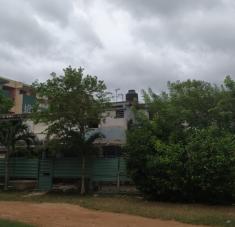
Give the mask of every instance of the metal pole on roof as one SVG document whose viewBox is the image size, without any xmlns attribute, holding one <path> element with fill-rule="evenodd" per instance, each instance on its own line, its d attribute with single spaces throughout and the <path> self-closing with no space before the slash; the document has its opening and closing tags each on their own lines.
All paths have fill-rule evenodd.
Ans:
<svg viewBox="0 0 235 227">
<path fill-rule="evenodd" d="M 118 92 L 120 89 L 121 88 L 117 88 L 116 90 L 115 88 L 115 94 L 116 102 L 117 104 L 118 96 Z"/>
<path fill-rule="evenodd" d="M 124 95 L 125 94 L 121 93 L 117 95 L 122 97 L 122 103 L 124 100 Z"/>
</svg>

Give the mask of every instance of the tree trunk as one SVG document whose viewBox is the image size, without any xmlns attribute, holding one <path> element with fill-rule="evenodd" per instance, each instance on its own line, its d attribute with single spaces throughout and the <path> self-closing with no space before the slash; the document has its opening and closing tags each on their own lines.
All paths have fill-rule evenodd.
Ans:
<svg viewBox="0 0 235 227">
<path fill-rule="evenodd" d="M 5 157 L 5 179 L 4 190 L 7 191 L 8 189 L 9 175 L 9 158 L 10 154 L 9 156 L 9 150 L 7 150 Z"/>
<path fill-rule="evenodd" d="M 82 154 L 82 167 L 81 182 L 81 195 L 84 195 L 85 193 L 85 156 L 86 155 Z"/>
</svg>

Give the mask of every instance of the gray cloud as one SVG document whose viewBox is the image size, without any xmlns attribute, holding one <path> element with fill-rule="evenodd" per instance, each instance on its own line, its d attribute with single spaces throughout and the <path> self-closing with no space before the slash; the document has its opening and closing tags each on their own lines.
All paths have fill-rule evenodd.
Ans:
<svg viewBox="0 0 235 227">
<path fill-rule="evenodd" d="M 0 11 L 0 42 L 14 46 L 17 50 L 23 48 L 29 50 L 30 48 L 33 52 L 38 51 L 42 51 L 50 47 L 52 40 L 52 35 L 39 24 L 36 19 L 32 14 L 28 13 L 30 8 L 25 4 L 25 8 L 21 6 L 21 2 L 9 0 L 10 1 L 4 1 L 4 4 L 1 4 Z M 24 4 L 24 0 L 22 3 Z"/>
<path fill-rule="evenodd" d="M 129 89 L 135 89 L 139 90 L 142 89 L 146 89 L 154 85 L 155 89 L 160 90 L 166 88 L 166 84 L 168 80 L 172 80 L 179 79 L 180 69 L 178 65 L 174 63 L 168 58 L 163 59 L 157 58 L 153 55 L 145 56 L 137 49 L 121 54 L 114 55 L 111 53 L 104 57 L 110 59 L 105 67 L 95 68 L 92 70 L 97 71 L 98 69 L 98 74 L 103 75 L 107 75 L 103 78 L 110 84 L 108 84 L 110 89 L 113 90 L 116 88 L 122 88 L 124 92 Z M 167 73 L 167 79 L 165 76 Z"/>
<path fill-rule="evenodd" d="M 221 6 L 224 4 L 223 0 L 196 0 L 198 1 L 190 0 L 180 0 L 176 1 L 168 0 L 161 1 L 163 0 L 149 0 L 145 1 L 139 0 L 127 0 L 129 1 L 121 0 L 117 0 L 113 1 L 116 2 L 117 6 L 127 10 L 127 11 L 131 12 L 138 18 L 143 16 L 146 17 L 162 16 L 169 20 L 169 16 L 173 16 L 186 13 L 189 11 L 202 11 L 207 10 Z"/>
<path fill-rule="evenodd" d="M 52 71 L 62 74 L 62 68 L 71 65 L 75 67 L 83 66 L 87 72 L 96 75 L 107 83 L 109 89 L 121 88 L 125 93 L 130 87 L 139 90 L 151 87 L 157 91 L 165 89 L 167 81 L 182 80 L 189 78 L 203 79 L 216 83 L 220 83 L 226 74 L 230 74 L 235 79 L 235 22 L 235 3 L 231 0 L 183 0 L 179 1 L 165 0 L 130 0 L 126 1 L 122 0 L 46 0 L 0 0 L 0 75 L 30 83 L 36 79 L 45 80 Z"/>
<path fill-rule="evenodd" d="M 41 16 L 47 20 L 55 22 L 58 22 L 60 25 L 65 26 L 69 23 L 69 19 L 73 12 L 73 1 L 57 0 L 44 0 L 40 1 L 36 0 L 27 0 L 28 4 L 30 4 L 34 10 L 37 15 Z"/>
</svg>

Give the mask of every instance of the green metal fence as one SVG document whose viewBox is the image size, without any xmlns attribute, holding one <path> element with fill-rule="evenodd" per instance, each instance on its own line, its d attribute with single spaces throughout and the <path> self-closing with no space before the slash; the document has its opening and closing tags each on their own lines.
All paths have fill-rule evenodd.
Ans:
<svg viewBox="0 0 235 227">
<path fill-rule="evenodd" d="M 65 158 L 63 159 L 54 159 L 53 162 L 53 176 L 57 178 L 77 178 L 81 177 L 82 168 L 81 167 L 81 159 L 77 158 Z M 91 168 L 92 168 L 91 164 L 92 162 L 91 160 L 87 160 L 86 163 L 85 168 L 86 166 L 85 173 L 86 177 L 90 177 Z"/>
<path fill-rule="evenodd" d="M 51 189 L 52 188 L 53 180 L 53 164 L 52 160 L 40 160 L 39 164 L 38 177 L 39 175 L 38 182 L 38 189 L 43 190 L 41 191 L 46 191 Z"/>
<path fill-rule="evenodd" d="M 50 190 L 52 186 L 53 178 L 59 178 L 64 179 L 68 178 L 73 179 L 79 179 L 81 176 L 81 160 L 78 158 L 69 158 L 49 160 L 30 159 L 20 158 L 15 158 L 10 160 L 10 178 L 25 179 L 34 179 L 38 181 L 38 185 L 39 189 L 44 190 Z M 93 182 L 113 182 L 118 184 L 116 185 L 120 185 L 120 182 L 129 181 L 127 174 L 126 167 L 126 162 L 124 158 L 91 158 L 86 160 L 86 171 L 85 169 L 86 178 L 88 178 Z M 0 159 L 0 177 L 4 177 L 4 172 L 5 163 L 4 159 Z"/>
<path fill-rule="evenodd" d="M 19 178 L 37 179 L 38 177 L 39 164 L 39 160 L 37 159 L 32 159 L 18 158 L 14 158 L 10 160 L 10 177 Z M 0 159 L 0 177 L 3 177 L 5 173 L 5 161 L 4 159 Z"/>
</svg>

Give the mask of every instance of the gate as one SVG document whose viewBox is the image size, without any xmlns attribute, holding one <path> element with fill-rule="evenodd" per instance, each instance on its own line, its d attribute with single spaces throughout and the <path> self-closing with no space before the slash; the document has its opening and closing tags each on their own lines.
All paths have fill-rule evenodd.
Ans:
<svg viewBox="0 0 235 227">
<path fill-rule="evenodd" d="M 42 191 L 48 191 L 52 189 L 53 171 L 53 164 L 52 160 L 40 160 L 39 165 L 39 170 L 38 185 L 38 189 Z"/>
</svg>

